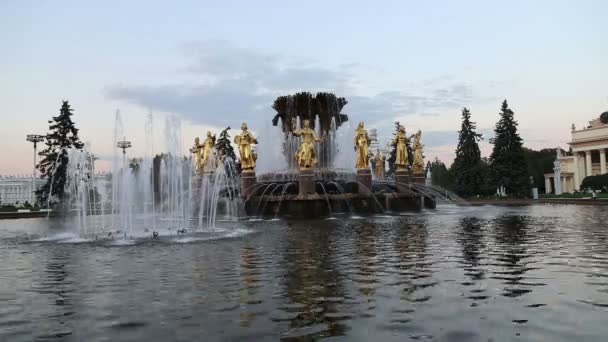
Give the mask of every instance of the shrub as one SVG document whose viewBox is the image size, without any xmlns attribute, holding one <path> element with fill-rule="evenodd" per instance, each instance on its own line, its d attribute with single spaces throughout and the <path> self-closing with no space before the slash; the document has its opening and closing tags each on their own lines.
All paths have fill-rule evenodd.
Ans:
<svg viewBox="0 0 608 342">
<path fill-rule="evenodd" d="M 608 173 L 604 174 L 595 176 L 589 176 L 583 179 L 581 186 L 581 190 L 608 191 Z"/>
</svg>

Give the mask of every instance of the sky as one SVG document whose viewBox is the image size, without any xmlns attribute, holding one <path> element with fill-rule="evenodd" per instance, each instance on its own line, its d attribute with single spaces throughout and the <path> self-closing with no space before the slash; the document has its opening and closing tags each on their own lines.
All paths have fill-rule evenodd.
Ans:
<svg viewBox="0 0 608 342">
<path fill-rule="evenodd" d="M 260 135 L 275 114 L 271 106 L 275 97 L 299 91 L 330 91 L 350 101 L 342 112 L 349 114 L 351 122 L 365 121 L 367 128 L 377 128 L 382 145 L 389 141 L 396 119 L 411 133 L 421 128 L 427 159 L 439 158 L 449 164 L 453 160 L 462 107 L 468 107 L 485 138 L 481 145 L 483 156 L 492 152 L 489 143 L 502 100 L 507 99 L 515 114 L 525 146 L 533 149 L 567 147 L 572 122 L 580 127 L 608 109 L 608 43 L 607 1 L 314 1 L 32 1 L 0 0 L 0 174 L 31 174 L 33 153 L 31 144 L 25 141 L 26 134 L 48 132 L 48 119 L 58 114 L 62 99 L 70 101 L 81 139 L 89 143 L 93 152 L 101 157 L 97 169 L 108 169 L 113 155 L 115 113 L 119 109 L 124 122 L 124 135 L 133 142 L 131 156 L 149 152 L 144 126 L 149 112 L 154 118 L 155 152 L 161 152 L 165 119 L 181 121 L 184 154 L 194 136 L 204 136 L 207 129 L 218 131 L 227 125 L 237 129 L 244 120 Z"/>
</svg>

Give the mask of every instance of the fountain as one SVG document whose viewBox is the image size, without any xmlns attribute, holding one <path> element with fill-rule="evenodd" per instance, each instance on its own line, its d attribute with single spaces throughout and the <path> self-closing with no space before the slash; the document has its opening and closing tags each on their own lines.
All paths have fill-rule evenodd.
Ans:
<svg viewBox="0 0 608 342">
<path fill-rule="evenodd" d="M 255 183 L 250 180 L 243 184 L 246 214 L 250 216 L 308 218 L 323 217 L 338 213 L 371 214 L 390 211 L 395 212 L 435 207 L 435 195 L 424 189 L 424 177 L 421 173 L 422 153 L 421 132 L 416 133 L 414 146 L 415 154 L 411 177 L 405 148 L 408 138 L 403 130 L 397 138 L 398 151 L 405 151 L 405 158 L 398 159 L 400 165 L 393 181 L 386 180 L 384 176 L 384 156 L 379 154 L 375 159 L 379 164 L 374 169 L 374 177 L 370 169 L 370 155 L 369 146 L 371 142 L 363 123 L 359 124 L 354 134 L 343 135 L 338 129 L 342 126 L 348 126 L 348 115 L 341 113 L 342 108 L 347 104 L 346 100 L 329 93 L 312 93 L 303 92 L 293 95 L 281 96 L 276 99 L 273 106 L 277 113 L 271 121 L 278 129 L 268 135 L 274 150 L 268 151 L 277 157 L 276 146 L 280 145 L 286 167 L 280 170 L 270 170 L 265 160 L 264 172 L 257 175 Z M 355 154 L 351 152 L 354 135 L 356 142 Z M 262 148 L 261 159 L 270 146 Z M 356 155 L 356 160 L 346 157 Z M 263 145 L 264 134 L 260 139 Z"/>
<path fill-rule="evenodd" d="M 269 217 L 316 218 L 339 214 L 370 214 L 435 208 L 437 192 L 424 185 L 421 131 L 408 139 L 402 126 L 394 139 L 397 153 L 395 164 L 397 168 L 393 179 L 385 176 L 384 163 L 386 159 L 378 150 L 376 156 L 369 150 L 371 139 L 362 121 L 352 130 L 347 115 L 340 112 L 348 101 L 328 93 L 300 93 L 277 98 L 273 106 L 277 113 L 269 126 L 259 137 L 255 137 L 244 122 L 234 140 L 240 159 L 236 160 L 224 151 L 216 148 L 216 136 L 208 131 L 204 141 L 195 138 L 190 157 L 184 157 L 181 141 L 181 121 L 176 116 L 168 116 L 164 123 L 165 146 L 160 154 L 154 154 L 154 123 L 152 115 L 148 115 L 145 126 L 146 144 L 142 158 L 129 158 L 128 153 L 132 143 L 127 140 L 120 112 L 116 113 L 113 145 L 114 149 L 111 183 L 111 202 L 101 201 L 92 171 L 94 161 L 88 143 L 83 150 L 69 150 L 69 163 L 66 187 L 71 211 L 75 214 L 81 237 L 131 238 L 177 234 L 212 232 L 217 231 L 216 220 L 237 220 L 244 217 Z M 406 148 L 408 140 L 414 138 L 414 156 L 411 169 Z"/>
</svg>

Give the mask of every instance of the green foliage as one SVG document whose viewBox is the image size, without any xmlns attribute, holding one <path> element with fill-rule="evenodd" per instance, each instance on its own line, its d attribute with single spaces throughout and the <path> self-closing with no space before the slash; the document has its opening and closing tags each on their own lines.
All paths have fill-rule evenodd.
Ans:
<svg viewBox="0 0 608 342">
<path fill-rule="evenodd" d="M 608 191 L 608 173 L 600 175 L 592 176 L 588 176 L 584 178 L 580 186 L 581 190 L 604 191 L 604 192 Z"/>
<path fill-rule="evenodd" d="M 236 162 L 238 160 L 231 142 L 229 133 L 228 131 L 232 128 L 229 126 L 222 130 L 218 139 L 215 146 L 218 152 L 221 157 L 227 157 L 231 159 Z"/>
<path fill-rule="evenodd" d="M 449 170 L 443 162 L 437 158 L 429 164 L 428 164 L 431 171 L 432 184 L 443 188 L 447 190 L 453 191 L 455 188 L 455 178 L 453 172 Z"/>
<path fill-rule="evenodd" d="M 47 133 L 45 142 L 46 148 L 40 152 L 41 159 L 37 167 L 40 171 L 41 177 L 47 179 L 47 182 L 36 192 L 38 203 L 46 203 L 50 195 L 61 203 L 64 198 L 64 190 L 68 161 L 68 156 L 67 151 L 71 148 L 81 149 L 84 145 L 80 140 L 78 136 L 78 130 L 75 126 L 72 120 L 73 111 L 70 107 L 68 101 L 63 101 L 59 116 L 54 117 L 48 121 L 49 125 L 49 133 Z"/>
<path fill-rule="evenodd" d="M 506 99 L 501 106 L 500 118 L 495 127 L 495 136 L 491 141 L 494 145 L 493 151 L 490 157 L 491 163 L 491 183 L 496 188 L 503 185 L 508 196 L 518 198 L 530 197 L 530 182 L 528 176 L 528 169 L 524 153 L 522 140 L 517 131 L 517 123 L 514 118 L 514 112 L 509 108 Z"/>
<path fill-rule="evenodd" d="M 549 173 L 553 173 L 554 162 L 556 157 L 556 153 L 555 149 L 542 149 L 539 151 L 532 150 L 524 147 L 524 153 L 528 169 L 528 174 L 533 177 L 533 185 L 538 188 L 541 193 L 546 192 L 544 178 L 544 174 Z M 563 149 L 562 154 L 566 152 Z"/>
<path fill-rule="evenodd" d="M 470 197 L 487 194 L 488 191 L 487 186 L 488 171 L 486 166 L 482 161 L 478 141 L 482 140 L 482 135 L 476 132 L 476 123 L 471 121 L 471 116 L 470 112 L 467 108 L 463 108 L 462 113 L 462 124 L 459 133 L 459 141 L 457 146 L 455 159 L 451 169 L 455 179 L 454 190 L 459 196 L 465 197 Z"/>
<path fill-rule="evenodd" d="M 229 158 L 234 164 L 234 168 L 229 167 L 228 163 L 225 164 L 225 168 L 226 172 L 229 176 L 237 176 L 232 174 L 236 171 L 237 174 L 240 174 L 240 163 L 237 157 L 234 149 L 231 142 L 230 136 L 228 131 L 232 128 L 229 126 L 222 130 L 218 139 L 215 146 L 221 159 Z"/>
</svg>

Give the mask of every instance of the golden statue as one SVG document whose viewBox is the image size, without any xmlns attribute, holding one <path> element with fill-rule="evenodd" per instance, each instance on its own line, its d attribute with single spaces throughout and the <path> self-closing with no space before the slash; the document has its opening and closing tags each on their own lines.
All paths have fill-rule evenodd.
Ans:
<svg viewBox="0 0 608 342">
<path fill-rule="evenodd" d="M 386 158 L 378 148 L 377 152 L 374 158 L 375 162 L 375 174 L 377 179 L 383 179 L 385 175 L 385 164 Z"/>
<path fill-rule="evenodd" d="M 397 171 L 405 171 L 409 165 L 409 161 L 407 149 L 407 145 L 408 139 L 405 130 L 405 126 L 399 126 L 399 129 L 394 139 L 393 140 L 393 144 L 396 144 L 396 158 L 395 163 Z"/>
<path fill-rule="evenodd" d="M 204 171 L 212 171 L 215 165 L 210 165 L 210 158 L 214 153 L 216 138 L 217 137 L 210 132 L 212 131 L 207 131 L 207 136 L 200 149 L 199 148 L 200 168 Z"/>
<path fill-rule="evenodd" d="M 301 137 L 301 143 L 295 157 L 298 164 L 300 170 L 304 170 L 316 167 L 318 161 L 316 155 L 314 144 L 316 142 L 321 142 L 323 139 L 319 139 L 314 130 L 310 128 L 310 120 L 303 120 L 303 128 L 297 130 L 294 124 L 293 131 L 293 135 L 296 136 Z"/>
<path fill-rule="evenodd" d="M 413 171 L 414 174 L 424 174 L 423 146 L 421 143 L 421 135 L 422 133 L 420 129 L 416 134 L 414 140 L 415 138 L 412 148 L 414 150 Z"/>
<path fill-rule="evenodd" d="M 257 139 L 253 135 L 248 129 L 247 124 L 243 123 L 241 126 L 242 131 L 240 135 L 236 135 L 234 141 L 238 146 L 241 162 L 241 169 L 244 171 L 253 171 L 256 165 L 257 155 L 253 149 L 253 145 L 258 143 Z"/>
<path fill-rule="evenodd" d="M 194 145 L 190 150 L 190 151 L 193 155 L 193 164 L 195 172 L 198 173 L 202 171 L 200 153 L 202 146 L 200 143 L 200 141 L 199 137 L 196 137 L 194 141 Z"/>
<path fill-rule="evenodd" d="M 356 169 L 361 170 L 369 169 L 369 162 L 370 156 L 369 147 L 371 143 L 371 140 L 368 135 L 367 131 L 364 127 L 364 123 L 360 122 L 355 132 L 355 150 L 357 153 Z"/>
</svg>

